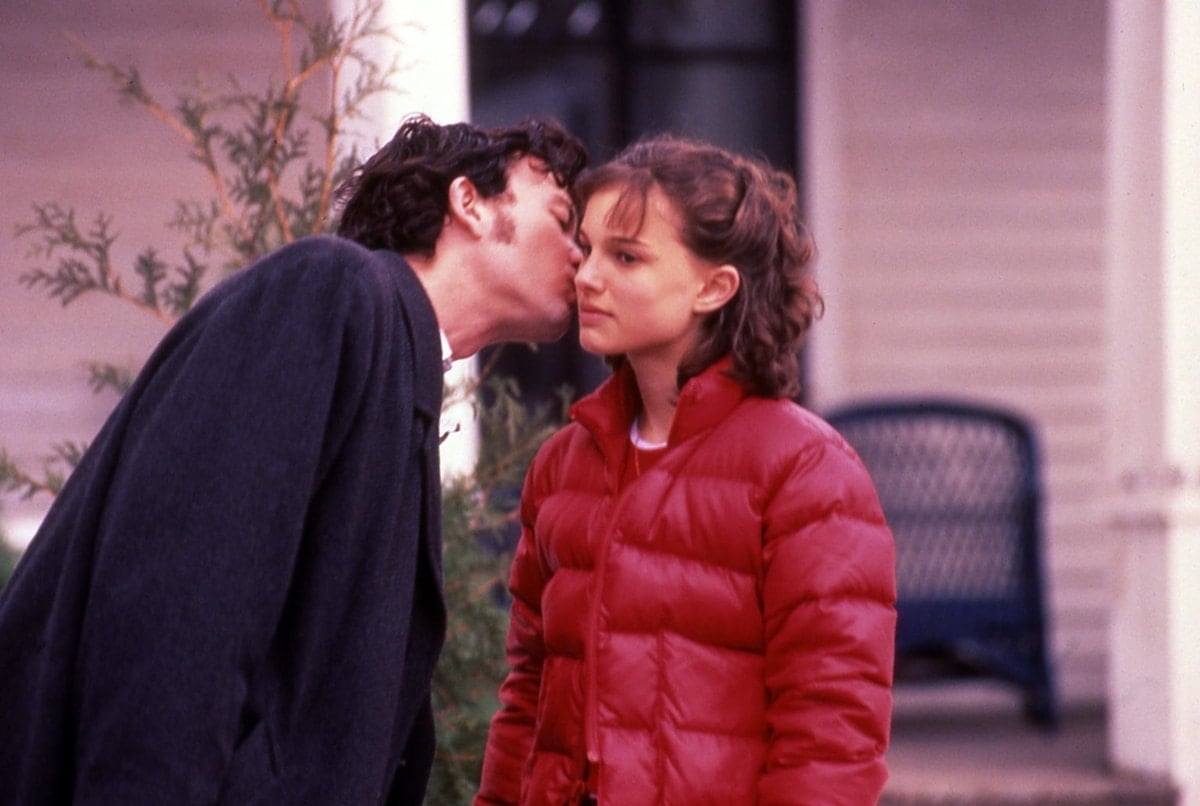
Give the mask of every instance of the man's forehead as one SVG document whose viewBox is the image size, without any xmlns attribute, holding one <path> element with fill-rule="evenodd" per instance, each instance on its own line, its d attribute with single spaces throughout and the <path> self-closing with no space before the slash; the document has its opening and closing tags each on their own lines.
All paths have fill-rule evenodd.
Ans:
<svg viewBox="0 0 1200 806">
<path fill-rule="evenodd" d="M 526 155 L 514 159 L 510 165 L 508 171 L 510 178 L 521 176 L 531 183 L 538 183 L 548 181 L 555 182 L 554 177 L 549 165 L 546 161 L 538 157 Z"/>
<path fill-rule="evenodd" d="M 570 193 L 559 184 L 557 179 L 546 162 L 534 157 L 523 157 L 518 160 L 514 161 L 509 170 L 509 191 L 516 191 L 526 189 L 554 196 L 560 196 L 570 204 Z"/>
</svg>

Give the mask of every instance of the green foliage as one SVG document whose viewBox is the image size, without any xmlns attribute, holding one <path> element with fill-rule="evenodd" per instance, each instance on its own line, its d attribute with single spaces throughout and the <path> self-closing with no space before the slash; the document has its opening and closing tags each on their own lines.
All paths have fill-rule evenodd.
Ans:
<svg viewBox="0 0 1200 806">
<path fill-rule="evenodd" d="M 444 570 L 449 618 L 447 639 L 434 680 L 434 700 L 438 744 L 426 802 L 442 804 L 469 804 L 478 783 L 489 721 L 497 706 L 496 692 L 504 674 L 504 639 L 508 615 L 499 597 L 510 555 L 503 550 L 492 553 L 487 543 L 490 535 L 476 535 L 469 525 L 479 504 L 472 484 L 466 479 L 447 484 L 444 494 Z"/>
<path fill-rule="evenodd" d="M 40 472 L 36 474 L 28 472 L 11 459 L 6 450 L 0 447 L 0 493 L 16 495 L 27 500 L 39 494 L 57 495 L 61 489 L 69 472 L 77 465 L 87 447 L 86 443 L 78 443 L 67 440 L 52 446 L 50 457 L 46 458 Z"/>
<path fill-rule="evenodd" d="M 19 555 L 18 551 L 9 544 L 4 530 L 0 527 L 0 590 L 4 587 L 15 568 Z"/>
<path fill-rule="evenodd" d="M 265 17 L 279 36 L 287 73 L 256 92 L 232 81 L 219 92 L 198 81 L 167 107 L 154 96 L 135 67 L 115 65 L 94 55 L 81 40 L 72 38 L 90 67 L 108 76 L 115 91 L 165 123 L 183 139 L 189 156 L 210 179 L 212 199 L 178 201 L 168 225 L 180 238 L 178 259 L 168 259 L 155 247 L 145 247 L 129 267 L 116 266 L 113 247 L 117 239 L 112 219 L 102 212 L 88 219 L 54 201 L 33 205 L 33 219 L 16 230 L 30 245 L 27 256 L 40 264 L 21 275 L 21 283 L 67 306 L 86 294 L 100 294 L 131 304 L 169 325 L 191 308 L 213 273 L 228 274 L 297 237 L 330 229 L 333 190 L 360 160 L 354 152 L 340 147 L 348 121 L 360 118 L 364 100 L 387 89 L 398 67 L 376 65 L 363 51 L 364 40 L 389 34 L 377 22 L 382 0 L 359 2 L 347 20 L 309 20 L 294 0 L 258 0 Z M 469 802 L 477 784 L 488 723 L 496 705 L 496 691 L 503 674 L 507 610 L 502 601 L 516 522 L 516 499 L 528 461 L 553 426 L 553 412 L 526 413 L 511 382 L 491 381 L 479 410 L 483 447 L 475 475 L 449 481 L 444 488 L 444 558 L 449 618 L 447 642 L 433 686 L 439 738 L 428 802 L 446 806 Z M 38 472 L 22 468 L 0 447 L 0 496 L 56 495 L 87 446 L 65 441 L 54 447 Z M 93 391 L 126 391 L 135 373 L 130 369 L 93 361 L 86 366 Z M 0 553 L 0 580 L 6 579 L 11 558 Z M 454 391 L 470 396 L 476 389 Z"/>
</svg>

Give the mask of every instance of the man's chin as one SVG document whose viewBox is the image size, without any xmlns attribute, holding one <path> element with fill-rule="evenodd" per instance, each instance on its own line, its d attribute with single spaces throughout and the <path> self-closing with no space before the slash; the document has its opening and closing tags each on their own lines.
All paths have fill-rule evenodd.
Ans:
<svg viewBox="0 0 1200 806">
<path fill-rule="evenodd" d="M 568 330 L 569 320 L 568 319 L 555 328 L 548 330 L 547 335 L 539 341 L 550 342 L 554 342 L 559 340 L 565 336 Z"/>
<path fill-rule="evenodd" d="M 559 340 L 567 333 L 571 320 L 572 309 L 566 308 L 559 314 L 542 319 L 536 327 L 530 327 L 529 335 L 523 340 L 531 342 L 554 342 Z"/>
</svg>

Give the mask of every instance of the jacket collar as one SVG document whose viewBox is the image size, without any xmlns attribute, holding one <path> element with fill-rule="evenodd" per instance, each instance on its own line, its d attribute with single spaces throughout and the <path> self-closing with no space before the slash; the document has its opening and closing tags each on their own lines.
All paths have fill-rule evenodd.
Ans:
<svg viewBox="0 0 1200 806">
<path fill-rule="evenodd" d="M 412 268 L 399 254 L 386 250 L 378 250 L 374 254 L 383 259 L 390 270 L 388 274 L 393 280 L 406 312 L 405 321 L 413 347 L 415 371 L 414 405 L 427 418 L 435 421 L 439 418 L 442 405 L 444 379 L 441 340 L 436 315 L 428 296 Z"/>
<path fill-rule="evenodd" d="M 747 394 L 742 386 L 727 374 L 733 362 L 727 357 L 716 362 L 686 383 L 681 391 L 668 439 L 668 445 L 673 446 L 715 426 L 726 418 Z M 570 410 L 571 418 L 589 430 L 607 455 L 622 457 L 633 420 L 640 406 L 640 398 L 632 369 L 627 364 L 622 366 L 594 392 L 574 404 Z"/>
</svg>

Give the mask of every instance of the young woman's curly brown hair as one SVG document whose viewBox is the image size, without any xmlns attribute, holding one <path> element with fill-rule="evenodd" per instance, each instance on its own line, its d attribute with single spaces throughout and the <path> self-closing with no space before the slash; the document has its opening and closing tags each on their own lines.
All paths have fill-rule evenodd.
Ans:
<svg viewBox="0 0 1200 806">
<path fill-rule="evenodd" d="M 583 204 L 598 190 L 615 186 L 623 190 L 610 215 L 633 233 L 642 228 L 650 188 L 655 187 L 668 198 L 678 216 L 680 241 L 697 256 L 716 265 L 730 264 L 738 269 L 741 287 L 730 301 L 703 321 L 698 342 L 679 365 L 679 386 L 728 353 L 732 358 L 731 374 L 753 394 L 773 398 L 795 396 L 799 390 L 799 349 L 807 329 L 823 310 L 823 300 L 807 269 L 814 252 L 813 241 L 798 216 L 796 184 L 790 176 L 760 160 L 738 155 L 712 145 L 672 135 L 660 135 L 634 143 L 609 162 L 584 172 L 575 187 Z"/>
</svg>

